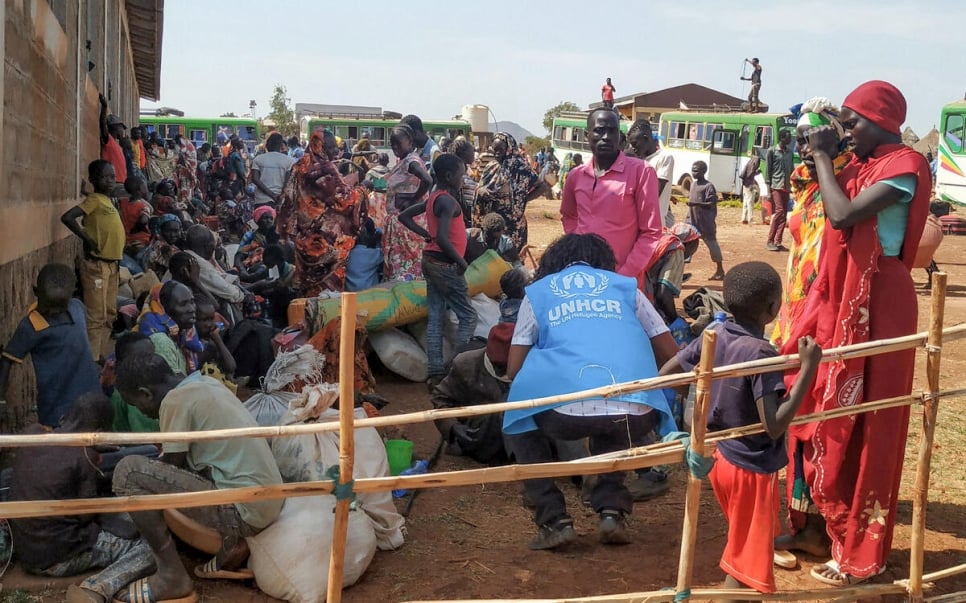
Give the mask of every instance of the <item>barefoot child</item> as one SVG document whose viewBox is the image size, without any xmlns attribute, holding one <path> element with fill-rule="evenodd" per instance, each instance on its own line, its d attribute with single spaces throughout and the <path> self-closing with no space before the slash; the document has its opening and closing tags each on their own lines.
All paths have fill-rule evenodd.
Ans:
<svg viewBox="0 0 966 603">
<path fill-rule="evenodd" d="M 766 433 L 719 442 L 714 456 L 716 462 L 710 478 L 715 495 L 729 524 L 727 541 L 720 565 L 727 575 L 725 585 L 732 588 L 749 587 L 766 594 L 776 591 L 773 568 L 775 538 L 779 530 L 778 516 L 779 504 L 778 473 L 787 463 L 785 433 L 816 373 L 823 352 L 810 336 L 799 340 L 800 374 L 787 397 L 782 372 L 776 372 L 715 380 L 712 387 L 708 426 L 709 432 L 763 423 Z M 774 357 L 778 354 L 764 337 L 764 329 L 777 315 L 781 302 L 781 278 L 771 266 L 762 262 L 747 262 L 734 267 L 724 278 L 724 301 L 736 322 L 717 325 L 716 366 Z M 700 337 L 666 363 L 661 370 L 661 375 L 690 371 L 699 363 L 702 341 Z"/>
<path fill-rule="evenodd" d="M 691 170 L 693 181 L 690 189 L 688 202 L 689 210 L 688 221 L 697 229 L 708 248 L 712 259 L 716 266 L 716 271 L 708 280 L 722 280 L 724 276 L 722 253 L 716 239 L 716 221 L 718 196 L 714 185 L 704 178 L 707 172 L 707 164 L 702 161 L 696 161 L 692 166 Z"/>
<path fill-rule="evenodd" d="M 466 168 L 464 162 L 455 155 L 447 153 L 439 155 L 432 166 L 439 183 L 426 201 L 414 204 L 400 214 L 399 219 L 403 225 L 425 239 L 426 243 L 422 257 L 422 271 L 427 284 L 428 324 L 427 337 L 428 372 L 430 389 L 445 376 L 442 341 L 447 307 L 452 308 L 459 319 L 457 346 L 467 343 L 473 335 L 476 323 L 476 313 L 470 301 L 464 274 L 467 264 L 463 257 L 467 242 L 461 207 L 458 200 Z M 416 224 L 413 217 L 426 213 L 427 230 Z"/>
</svg>

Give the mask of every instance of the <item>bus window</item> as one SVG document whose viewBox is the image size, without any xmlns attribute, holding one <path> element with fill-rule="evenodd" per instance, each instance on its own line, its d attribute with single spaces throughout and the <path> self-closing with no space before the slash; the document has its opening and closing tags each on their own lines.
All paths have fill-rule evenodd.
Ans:
<svg viewBox="0 0 966 603">
<path fill-rule="evenodd" d="M 756 129 L 754 146 L 762 148 L 768 148 L 772 146 L 773 136 L 773 128 L 770 126 L 758 126 Z"/>
<path fill-rule="evenodd" d="M 156 131 L 155 125 L 151 124 L 143 124 L 143 123 L 139 126 L 145 130 L 146 137 L 151 137 Z"/>
<path fill-rule="evenodd" d="M 669 124 L 666 122 L 662 122 L 660 125 L 660 136 L 666 141 L 668 138 L 668 134 Z"/>
<path fill-rule="evenodd" d="M 356 126 L 348 126 L 348 138 L 350 139 L 357 140 L 359 137 L 359 128 Z"/>
<path fill-rule="evenodd" d="M 385 146 L 388 144 L 386 140 L 385 133 L 385 128 L 381 127 L 370 127 L 370 140 L 373 145 L 378 146 Z"/>
<path fill-rule="evenodd" d="M 554 140 L 564 140 L 564 127 L 560 126 L 554 126 L 554 132 L 552 138 Z"/>
<path fill-rule="evenodd" d="M 252 141 L 256 140 L 256 128 L 253 126 L 238 126 L 238 136 L 241 140 L 246 141 Z"/>
<path fill-rule="evenodd" d="M 229 125 L 216 125 L 215 127 L 216 137 L 215 135 L 216 140 L 219 144 L 223 144 L 227 142 L 230 137 L 234 134 L 234 128 Z"/>
<path fill-rule="evenodd" d="M 944 139 L 952 153 L 962 153 L 964 150 L 964 138 L 966 138 L 966 118 L 960 114 L 949 114 L 946 120 L 944 135 Z"/>
<path fill-rule="evenodd" d="M 736 146 L 736 132 L 728 130 L 715 130 L 713 134 L 712 143 L 712 153 L 717 154 L 726 154 L 730 155 L 735 154 Z"/>
<path fill-rule="evenodd" d="M 190 129 L 189 132 L 189 137 L 193 144 L 197 145 L 206 143 L 207 141 L 208 132 L 203 129 Z"/>
<path fill-rule="evenodd" d="M 183 125 L 169 124 L 166 127 L 162 124 L 162 131 L 164 139 L 173 139 L 177 135 L 183 133 Z"/>
<path fill-rule="evenodd" d="M 669 125 L 669 130 L 667 138 L 668 145 L 673 148 L 683 148 L 685 145 L 685 136 L 687 128 L 687 124 L 683 122 L 671 122 Z"/>
</svg>

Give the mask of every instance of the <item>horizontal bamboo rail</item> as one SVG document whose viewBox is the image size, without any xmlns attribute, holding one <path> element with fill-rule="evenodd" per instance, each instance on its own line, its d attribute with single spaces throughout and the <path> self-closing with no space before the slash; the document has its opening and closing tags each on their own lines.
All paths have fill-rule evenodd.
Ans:
<svg viewBox="0 0 966 603">
<path fill-rule="evenodd" d="M 102 432 L 80 433 L 52 433 L 32 435 L 0 435 L 0 448 L 8 447 L 124 445 L 209 441 L 236 438 L 271 438 L 339 431 L 338 420 L 308 424 L 186 432 L 146 433 L 124 433 Z M 606 398 L 621 394 L 683 386 L 697 381 L 696 373 L 686 373 L 678 375 L 650 378 L 585 390 L 578 392 L 529 400 L 446 409 L 437 409 L 420 412 L 361 419 L 354 422 L 355 428 L 397 426 L 445 419 L 470 417 L 542 406 L 594 397 Z M 922 332 L 911 335 L 824 350 L 822 363 L 881 354 L 924 346 L 929 334 Z M 796 368 L 800 365 L 797 355 L 786 355 L 773 358 L 718 367 L 712 371 L 713 378 L 734 377 Z M 966 338 L 966 323 L 944 329 L 944 342 Z"/>
<path fill-rule="evenodd" d="M 595 474 L 671 464 L 683 461 L 684 451 L 681 442 L 669 442 L 564 462 L 492 467 L 417 475 L 358 479 L 354 481 L 354 492 L 361 493 L 405 489 L 471 486 L 552 477 Z M 330 494 L 334 489 L 330 480 L 282 484 L 278 485 L 139 496 L 66 500 L 25 501 L 0 503 L 0 518 L 22 518 L 97 513 L 129 512 L 175 508 L 184 508 Z M 828 417 L 848 416 L 921 402 L 921 395 L 904 396 L 798 417 L 796 423 L 813 421 Z M 716 441 L 765 432 L 761 424 L 736 430 L 713 432 L 706 440 L 709 447 L 705 454 L 712 453 Z M 940 397 L 966 395 L 966 388 L 939 393 Z"/>
<path fill-rule="evenodd" d="M 902 594 L 907 591 L 908 578 L 884 584 L 869 584 L 832 588 L 823 588 L 788 592 L 762 593 L 749 589 L 693 589 L 690 594 L 692 599 L 731 599 L 755 601 L 800 601 L 833 600 L 853 601 L 859 599 L 894 594 Z M 674 601 L 675 593 L 670 590 L 651 591 L 621 594 L 558 598 L 521 599 L 424 600 L 411 600 L 403 603 L 645 603 Z M 966 573 L 966 564 L 922 575 L 924 585 L 930 585 L 938 580 Z"/>
</svg>

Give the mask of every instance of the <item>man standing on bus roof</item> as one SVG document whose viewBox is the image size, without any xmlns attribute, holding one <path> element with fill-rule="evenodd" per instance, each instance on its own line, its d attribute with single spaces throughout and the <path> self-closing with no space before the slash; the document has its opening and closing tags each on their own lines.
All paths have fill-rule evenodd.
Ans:
<svg viewBox="0 0 966 603">
<path fill-rule="evenodd" d="M 773 208 L 773 214 L 766 248 L 770 251 L 784 251 L 788 250 L 782 245 L 782 238 L 786 223 L 786 215 L 788 206 L 790 189 L 790 177 L 794 168 L 793 159 L 793 152 L 790 146 L 791 138 L 790 130 L 784 129 L 779 132 L 778 143 L 766 150 L 763 157 L 765 164 L 765 181 L 767 189 Z"/>
<path fill-rule="evenodd" d="M 755 113 L 759 111 L 760 105 L 759 96 L 761 85 L 761 79 L 762 67 L 757 57 L 750 59 L 745 58 L 745 61 L 753 66 L 753 71 L 750 77 L 742 77 L 739 79 L 751 82 L 751 89 L 748 97 L 749 107 L 749 111 Z"/>
<path fill-rule="evenodd" d="M 671 203 L 671 188 L 670 181 L 673 177 L 674 159 L 672 155 L 660 147 L 658 137 L 653 134 L 649 121 L 645 119 L 639 119 L 632 124 L 627 134 L 628 142 L 632 149 L 635 156 L 645 161 L 655 169 L 658 177 L 660 213 L 665 229 L 673 226 L 675 219 L 670 207 Z"/>
<path fill-rule="evenodd" d="M 601 96 L 604 107 L 609 108 L 613 108 L 616 89 L 613 85 L 609 76 L 601 89 Z"/>
<path fill-rule="evenodd" d="M 590 114 L 587 121 L 587 140 L 593 152 L 591 162 L 569 170 L 563 192 L 560 212 L 565 233 L 587 234 L 592 233 L 603 237 L 611 246 L 616 256 L 618 273 L 638 279 L 639 288 L 643 291 L 645 273 L 650 265 L 662 231 L 657 175 L 654 168 L 643 160 L 625 155 L 620 148 L 620 132 L 618 115 L 613 109 L 597 109 Z"/>
</svg>

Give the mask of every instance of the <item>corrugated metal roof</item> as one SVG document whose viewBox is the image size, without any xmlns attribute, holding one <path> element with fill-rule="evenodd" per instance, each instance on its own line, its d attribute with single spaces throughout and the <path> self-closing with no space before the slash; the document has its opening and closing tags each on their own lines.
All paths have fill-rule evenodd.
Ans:
<svg viewBox="0 0 966 603">
<path fill-rule="evenodd" d="M 160 97 L 160 87 L 164 0 L 126 0 L 126 9 L 136 80 L 138 85 L 140 97 L 157 101 Z"/>
</svg>

